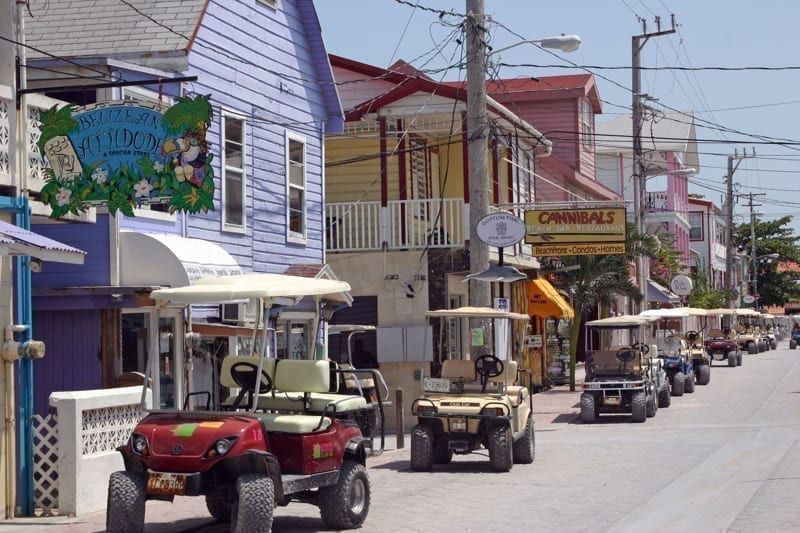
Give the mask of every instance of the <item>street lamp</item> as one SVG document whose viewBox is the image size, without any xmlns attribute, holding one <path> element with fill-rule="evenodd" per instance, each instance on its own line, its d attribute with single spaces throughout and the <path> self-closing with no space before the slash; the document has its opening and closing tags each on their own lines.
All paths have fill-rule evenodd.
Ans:
<svg viewBox="0 0 800 533">
<path fill-rule="evenodd" d="M 477 235 L 478 222 L 488 214 L 488 203 L 489 183 L 487 171 L 488 134 L 486 78 L 486 47 L 484 11 L 484 0 L 466 0 L 466 8 L 468 15 L 466 22 L 467 90 L 467 132 L 469 199 L 469 237 L 470 273 L 478 273 L 487 270 L 489 263 L 489 248 Z M 580 44 L 580 38 L 576 36 L 562 36 L 536 40 L 525 40 L 491 52 L 489 56 L 522 44 L 537 44 L 543 47 L 554 48 L 567 52 L 577 49 Z M 490 307 L 490 295 L 488 285 L 474 279 L 470 281 L 469 294 L 470 305 L 480 307 Z"/>
<path fill-rule="evenodd" d="M 580 37 L 576 35 L 563 35 L 541 39 L 528 40 L 524 40 L 508 46 L 498 49 L 490 49 L 488 56 L 495 55 L 503 51 L 525 44 L 535 44 L 545 48 L 556 49 L 567 53 L 575 51 L 579 48 L 582 41 Z"/>
</svg>

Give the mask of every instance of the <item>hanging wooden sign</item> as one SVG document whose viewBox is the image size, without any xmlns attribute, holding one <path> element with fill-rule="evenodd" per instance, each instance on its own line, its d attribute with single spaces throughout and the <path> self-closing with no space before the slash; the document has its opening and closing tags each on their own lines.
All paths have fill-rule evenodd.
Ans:
<svg viewBox="0 0 800 533">
<path fill-rule="evenodd" d="M 77 214 L 94 205 L 106 205 L 111 215 L 119 211 L 129 216 L 134 216 L 133 208 L 148 203 L 167 203 L 171 212 L 182 211 L 190 213 L 213 210 L 214 181 L 206 135 L 212 119 L 212 107 L 207 96 L 178 98 L 176 103 L 162 112 L 158 105 L 134 101 L 108 101 L 81 108 L 69 105 L 44 111 L 41 115 L 41 134 L 37 145 L 50 165 L 39 199 L 52 208 L 51 217 L 58 218 L 67 213 Z"/>
</svg>

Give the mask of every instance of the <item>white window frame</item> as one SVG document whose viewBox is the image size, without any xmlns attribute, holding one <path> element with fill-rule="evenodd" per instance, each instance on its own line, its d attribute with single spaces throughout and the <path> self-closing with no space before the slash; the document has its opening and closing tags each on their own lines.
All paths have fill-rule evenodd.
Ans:
<svg viewBox="0 0 800 533">
<path fill-rule="evenodd" d="M 705 218 L 703 211 L 690 211 L 688 214 L 688 219 L 690 228 L 688 233 L 690 241 L 704 241 L 706 233 L 704 228 Z M 699 229 L 700 235 L 699 237 L 692 237 L 692 230 Z M 695 226 L 694 222 L 699 222 L 699 224 Z"/>
<path fill-rule="evenodd" d="M 594 130 L 594 114 L 590 100 L 584 97 L 581 101 L 582 143 L 585 146 L 593 146 Z"/>
<path fill-rule="evenodd" d="M 307 242 L 307 223 L 308 219 L 307 196 L 307 176 L 308 172 L 307 153 L 307 141 L 306 137 L 287 131 L 285 137 L 285 150 L 286 204 L 286 231 L 287 241 L 295 243 L 304 244 Z M 301 143 L 303 150 L 302 173 L 302 186 L 292 184 L 292 162 L 290 158 L 290 144 L 294 142 Z M 300 210 L 302 213 L 302 231 L 298 232 L 291 229 L 291 222 L 292 208 L 291 201 L 293 189 L 301 191 L 302 198 Z"/>
<path fill-rule="evenodd" d="M 220 115 L 220 148 L 221 171 L 220 180 L 221 194 L 220 198 L 221 210 L 221 230 L 227 232 L 245 234 L 247 227 L 247 212 L 246 208 L 247 198 L 247 169 L 248 165 L 247 140 L 247 121 L 244 115 L 230 110 L 222 109 Z M 241 134 L 242 138 L 241 149 L 241 167 L 229 167 L 226 157 L 226 121 L 229 118 L 241 121 Z M 233 223 L 228 221 L 229 210 L 227 200 L 228 189 L 230 185 L 228 181 L 229 173 L 233 174 L 241 171 L 241 216 L 242 220 L 241 224 Z"/>
<path fill-rule="evenodd" d="M 258 4 L 262 4 L 268 7 L 273 9 L 277 9 L 278 7 L 278 0 L 256 0 Z"/>
</svg>

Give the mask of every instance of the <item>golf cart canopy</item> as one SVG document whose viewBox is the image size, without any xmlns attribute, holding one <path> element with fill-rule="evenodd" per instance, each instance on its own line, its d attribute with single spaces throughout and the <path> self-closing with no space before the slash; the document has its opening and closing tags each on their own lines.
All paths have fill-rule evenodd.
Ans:
<svg viewBox="0 0 800 533">
<path fill-rule="evenodd" d="M 486 307 L 460 307 L 462 308 L 433 310 L 425 312 L 427 317 L 445 317 L 452 318 L 457 317 L 480 318 L 505 318 L 517 320 L 528 320 L 531 318 L 525 314 L 509 312 Z"/>
<path fill-rule="evenodd" d="M 683 318 L 691 316 L 684 309 L 680 308 L 666 308 L 662 309 L 651 309 L 643 311 L 638 315 L 644 317 L 667 318 Z"/>
<path fill-rule="evenodd" d="M 251 299 L 270 299 L 284 297 L 292 298 L 305 296 L 322 297 L 327 300 L 338 302 L 345 302 L 344 295 L 351 290 L 349 283 L 343 281 L 302 277 L 281 274 L 252 273 L 248 274 L 203 278 L 198 280 L 192 285 L 174 288 L 165 288 L 152 291 L 150 296 L 160 304 L 196 304 L 219 303 Z"/>
<path fill-rule="evenodd" d="M 589 321 L 584 325 L 596 328 L 607 328 L 611 329 L 628 328 L 637 328 L 641 326 L 646 325 L 658 319 L 659 317 L 652 316 L 630 315 L 623 315 L 619 316 L 611 317 Z"/>
</svg>

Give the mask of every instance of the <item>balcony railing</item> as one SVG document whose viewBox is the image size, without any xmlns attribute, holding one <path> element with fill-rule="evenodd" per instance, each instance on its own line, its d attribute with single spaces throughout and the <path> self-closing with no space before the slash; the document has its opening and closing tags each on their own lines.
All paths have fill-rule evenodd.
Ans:
<svg viewBox="0 0 800 533">
<path fill-rule="evenodd" d="M 351 202 L 326 204 L 326 224 L 328 251 L 340 251 L 379 250 L 385 246 L 391 250 L 422 248 L 445 248 L 465 245 L 464 203 L 462 199 L 439 199 L 435 200 L 418 200 L 390 201 L 384 209 L 379 202 Z"/>
<path fill-rule="evenodd" d="M 468 239 L 469 209 L 459 197 L 446 199 L 391 201 L 382 209 L 379 202 L 355 202 L 329 203 L 325 205 L 327 245 L 327 252 L 343 252 L 422 249 L 429 248 L 465 248 Z M 524 263 L 533 261 L 530 245 L 520 243 L 512 247 L 504 248 L 504 257 L 516 258 Z M 521 211 L 513 213 L 521 218 L 525 215 Z M 498 210 L 490 205 L 489 212 Z"/>
</svg>

